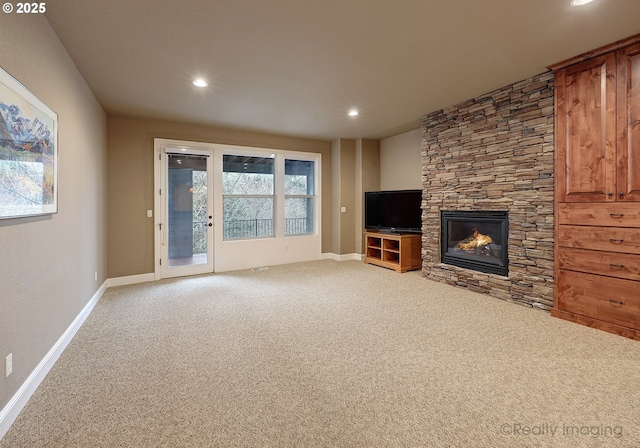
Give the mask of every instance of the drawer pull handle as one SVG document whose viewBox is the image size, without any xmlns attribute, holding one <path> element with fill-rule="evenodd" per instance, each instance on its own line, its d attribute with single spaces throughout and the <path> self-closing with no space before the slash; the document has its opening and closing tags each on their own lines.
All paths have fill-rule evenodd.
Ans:
<svg viewBox="0 0 640 448">
<path fill-rule="evenodd" d="M 620 218 L 624 217 L 624 214 L 622 213 L 611 213 L 610 216 L 612 218 Z"/>
<path fill-rule="evenodd" d="M 620 268 L 620 269 L 624 268 L 624 265 L 620 264 L 615 264 L 611 263 L 610 266 L 610 267 L 615 268 Z"/>
<path fill-rule="evenodd" d="M 609 302 L 613 304 L 619 305 L 623 305 L 623 302 L 622 301 L 618 301 L 610 299 L 609 298 Z"/>
<path fill-rule="evenodd" d="M 624 240 L 622 239 L 618 239 L 610 238 L 610 242 L 614 244 L 620 244 L 624 242 Z"/>
</svg>

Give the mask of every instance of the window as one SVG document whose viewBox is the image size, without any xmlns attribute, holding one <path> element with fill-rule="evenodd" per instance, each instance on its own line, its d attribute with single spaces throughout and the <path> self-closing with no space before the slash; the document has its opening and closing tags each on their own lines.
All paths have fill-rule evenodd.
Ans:
<svg viewBox="0 0 640 448">
<path fill-rule="evenodd" d="M 310 234 L 314 232 L 314 209 L 315 197 L 314 186 L 315 162 L 303 160 L 285 159 L 284 188 L 285 197 L 284 202 L 285 228 L 285 235 L 293 235 Z"/>
<path fill-rule="evenodd" d="M 270 157 L 264 157 L 233 155 L 223 155 L 223 236 L 224 240 L 257 237 L 267 237 L 274 236 L 274 204 L 275 194 L 274 159 Z"/>
<path fill-rule="evenodd" d="M 310 235 L 316 233 L 317 194 L 316 189 L 318 161 L 315 156 L 308 157 L 301 153 L 288 159 L 285 154 L 276 154 L 266 153 L 263 157 L 257 152 L 246 154 L 239 153 L 223 154 L 223 175 L 222 179 L 223 207 L 223 239 L 227 240 L 304 235 Z"/>
</svg>

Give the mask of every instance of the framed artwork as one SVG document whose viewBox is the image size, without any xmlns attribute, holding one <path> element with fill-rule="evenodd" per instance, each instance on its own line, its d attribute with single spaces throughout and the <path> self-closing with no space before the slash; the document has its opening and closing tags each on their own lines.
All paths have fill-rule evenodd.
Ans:
<svg viewBox="0 0 640 448">
<path fill-rule="evenodd" d="M 58 122 L 56 113 L 2 68 L 0 68 L 0 219 L 22 217 L 57 213 L 57 158 L 58 154 L 57 139 Z"/>
</svg>

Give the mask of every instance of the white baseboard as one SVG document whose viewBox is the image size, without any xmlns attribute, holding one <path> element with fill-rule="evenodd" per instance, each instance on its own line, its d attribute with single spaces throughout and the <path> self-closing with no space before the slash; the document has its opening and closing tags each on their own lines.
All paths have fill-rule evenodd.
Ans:
<svg viewBox="0 0 640 448">
<path fill-rule="evenodd" d="M 9 429 L 34 392 L 46 376 L 74 336 L 91 312 L 108 287 L 108 279 L 100 287 L 67 329 L 31 373 L 23 384 L 0 412 L 0 441 Z"/>
<path fill-rule="evenodd" d="M 63 334 L 39 363 L 19 389 L 0 412 L 0 440 L 3 438 L 32 395 L 51 369 L 91 312 L 108 287 L 127 285 L 151 281 L 155 280 L 154 273 L 149 273 L 108 279 L 104 282 Z"/>
<path fill-rule="evenodd" d="M 38 364 L 18 390 L 0 412 L 0 440 L 2 439 L 18 416 L 32 395 L 51 369 L 91 312 L 108 287 L 128 285 L 156 280 L 154 274 L 150 273 L 108 279 L 104 282 L 66 330 L 49 351 Z M 364 255 L 355 253 L 341 255 L 330 253 L 326 253 L 321 255 L 321 259 L 332 259 L 337 261 L 362 260 Z"/>
<path fill-rule="evenodd" d="M 354 253 L 348 254 L 342 254 L 342 255 L 331 253 L 323 253 L 321 257 L 323 259 L 331 259 L 337 261 L 344 261 L 353 260 L 362 261 L 364 258 L 363 254 Z"/>
<path fill-rule="evenodd" d="M 126 285 L 141 283 L 145 282 L 154 281 L 155 277 L 154 273 L 146 273 L 148 274 L 143 274 L 112 278 L 107 280 L 107 287 L 121 286 Z"/>
</svg>

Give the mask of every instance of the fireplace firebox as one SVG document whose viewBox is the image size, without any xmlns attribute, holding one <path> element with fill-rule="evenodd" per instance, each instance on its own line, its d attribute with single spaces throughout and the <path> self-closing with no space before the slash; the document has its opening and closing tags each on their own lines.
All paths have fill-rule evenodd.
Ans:
<svg viewBox="0 0 640 448">
<path fill-rule="evenodd" d="M 441 262 L 460 267 L 504 276 L 508 276 L 508 253 L 507 249 L 508 235 L 508 212 L 502 211 L 441 211 Z"/>
</svg>

